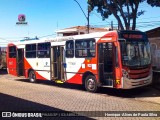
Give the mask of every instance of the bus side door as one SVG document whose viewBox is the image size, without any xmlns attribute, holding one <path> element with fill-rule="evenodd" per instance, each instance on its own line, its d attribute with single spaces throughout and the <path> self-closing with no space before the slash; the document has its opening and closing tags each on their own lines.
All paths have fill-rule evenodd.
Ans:
<svg viewBox="0 0 160 120">
<path fill-rule="evenodd" d="M 24 49 L 17 49 L 17 56 L 16 60 L 17 64 L 17 70 L 16 68 L 17 72 L 17 76 L 24 76 Z"/>
<path fill-rule="evenodd" d="M 51 79 L 54 80 L 64 80 L 64 64 L 63 66 L 64 60 L 64 47 L 62 46 L 55 46 L 51 47 Z"/>
<path fill-rule="evenodd" d="M 98 43 L 98 71 L 99 79 L 102 84 L 103 85 L 111 87 L 113 87 L 114 73 L 114 65 L 113 60 L 114 62 L 114 57 L 113 52 L 114 46 L 113 42 L 106 42 L 102 43 Z"/>
</svg>

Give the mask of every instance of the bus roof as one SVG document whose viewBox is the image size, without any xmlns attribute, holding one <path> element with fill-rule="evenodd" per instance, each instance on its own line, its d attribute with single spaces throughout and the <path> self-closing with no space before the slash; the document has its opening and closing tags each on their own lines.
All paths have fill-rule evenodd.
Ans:
<svg viewBox="0 0 160 120">
<path fill-rule="evenodd" d="M 34 43 L 38 43 L 49 42 L 60 42 L 69 40 L 80 39 L 95 38 L 99 38 L 103 37 L 103 36 L 111 33 L 116 34 L 117 34 L 117 31 L 108 31 L 104 32 L 98 32 L 87 34 L 78 35 L 70 36 L 59 36 L 52 38 L 47 38 L 35 39 L 31 39 L 21 40 L 17 42 L 13 42 L 8 44 L 9 45 L 22 45 Z"/>
</svg>

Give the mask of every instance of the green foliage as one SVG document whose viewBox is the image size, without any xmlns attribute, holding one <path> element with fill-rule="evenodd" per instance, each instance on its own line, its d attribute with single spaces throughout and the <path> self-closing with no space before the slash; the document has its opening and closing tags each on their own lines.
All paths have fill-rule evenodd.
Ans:
<svg viewBox="0 0 160 120">
<path fill-rule="evenodd" d="M 132 30 L 135 30 L 136 26 L 136 18 L 137 18 L 142 15 L 143 15 L 145 11 L 143 10 L 138 11 L 139 4 L 143 2 L 146 2 L 152 6 L 160 6 L 160 0 L 88 0 L 88 3 L 90 10 L 91 11 L 95 9 L 97 9 L 97 12 L 101 14 L 103 20 L 107 19 L 110 15 L 114 15 L 114 16 L 117 20 L 119 25 L 122 30 L 126 29 L 130 29 L 131 24 L 132 26 Z"/>
<path fill-rule="evenodd" d="M 160 7 L 160 0 L 147 0 L 147 3 L 151 5 L 153 7 Z"/>
</svg>

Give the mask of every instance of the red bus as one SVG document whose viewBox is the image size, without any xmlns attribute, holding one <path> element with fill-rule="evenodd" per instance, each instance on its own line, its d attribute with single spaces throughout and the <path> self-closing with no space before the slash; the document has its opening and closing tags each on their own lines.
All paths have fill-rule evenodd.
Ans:
<svg viewBox="0 0 160 120">
<path fill-rule="evenodd" d="M 54 81 L 58 83 L 69 83 L 80 84 L 84 85 L 87 91 L 92 92 L 96 92 L 99 87 L 107 87 L 121 89 L 129 89 L 144 86 L 150 84 L 152 81 L 151 54 L 150 49 L 150 45 L 147 37 L 145 33 L 140 31 L 110 31 L 104 32 L 93 33 L 81 35 L 58 37 L 48 39 L 32 40 L 24 40 L 17 42 L 13 43 L 9 43 L 7 49 L 7 63 L 8 73 L 17 76 L 24 76 L 30 80 L 30 82 L 34 82 L 37 80 L 50 80 Z"/>
</svg>

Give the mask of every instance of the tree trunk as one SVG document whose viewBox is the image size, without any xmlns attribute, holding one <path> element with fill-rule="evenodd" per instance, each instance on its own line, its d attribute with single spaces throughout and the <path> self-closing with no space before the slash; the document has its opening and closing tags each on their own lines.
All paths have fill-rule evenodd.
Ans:
<svg viewBox="0 0 160 120">
<path fill-rule="evenodd" d="M 124 30 L 124 28 L 120 18 L 114 11 L 113 14 L 117 20 L 118 22 L 118 26 L 122 29 L 120 30 Z M 119 29 L 119 28 L 118 27 L 118 29 Z"/>
<path fill-rule="evenodd" d="M 107 0 L 103 0 L 105 6 L 109 8 L 109 9 L 113 14 L 117 20 L 118 22 L 119 27 L 120 25 L 121 30 L 125 30 L 124 29 L 122 22 L 120 18 L 117 14 L 117 13 L 116 9 L 112 8 L 113 7 L 109 5 L 106 1 Z"/>
<path fill-rule="evenodd" d="M 136 28 L 136 21 L 137 13 L 139 2 L 137 1 L 135 1 L 135 10 L 132 5 L 133 20 L 132 29 L 133 30 L 137 29 Z"/>
<path fill-rule="evenodd" d="M 136 17 L 133 17 L 133 21 L 132 30 L 135 30 L 136 28 Z M 135 15 L 134 14 L 134 16 L 135 16 Z"/>
<path fill-rule="evenodd" d="M 128 26 L 127 26 L 129 30 L 130 28 L 130 15 L 129 4 L 129 0 L 126 0 L 127 4 L 127 9 L 128 15 L 128 19 L 127 23 L 128 21 Z"/>
<path fill-rule="evenodd" d="M 124 14 L 123 8 L 121 2 L 122 1 L 119 1 L 113 0 L 113 2 L 116 6 L 120 13 L 124 22 L 126 29 L 128 29 L 128 25 L 127 20 Z M 117 18 L 118 22 L 122 20 L 118 20 Z M 119 5 L 117 3 L 118 1 Z M 124 25 L 119 25 L 122 26 Z M 119 22 L 119 24 L 120 24 L 120 23 Z M 122 27 L 121 26 L 121 28 L 122 28 Z M 124 27 L 123 28 L 124 30 Z"/>
</svg>

